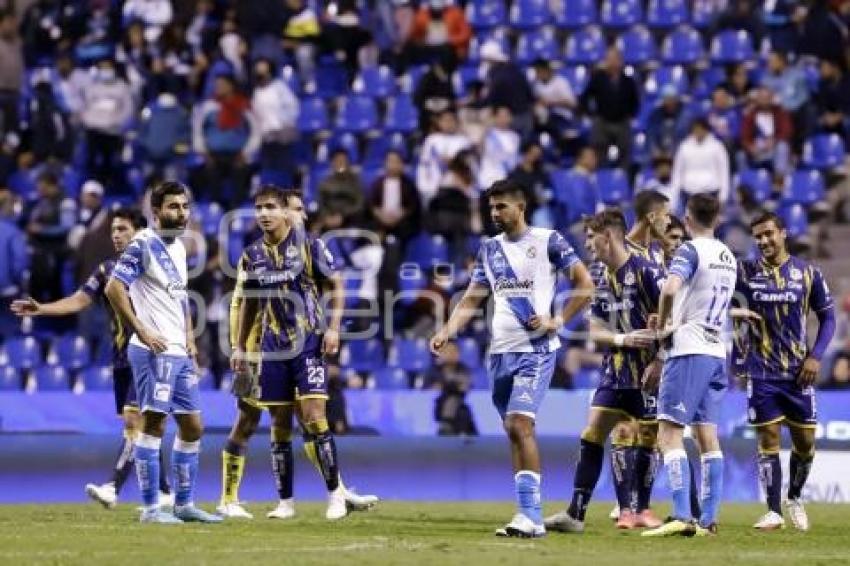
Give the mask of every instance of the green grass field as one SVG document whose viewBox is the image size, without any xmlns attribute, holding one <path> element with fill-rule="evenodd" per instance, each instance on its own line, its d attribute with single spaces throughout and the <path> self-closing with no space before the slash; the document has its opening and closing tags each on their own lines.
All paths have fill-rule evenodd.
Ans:
<svg viewBox="0 0 850 566">
<path fill-rule="evenodd" d="M 257 519 L 212 526 L 197 525 L 161 526 L 138 524 L 135 509 L 126 504 L 111 512 L 92 505 L 33 505 L 0 507 L 0 564 L 234 564 L 239 566 L 270 563 L 283 564 L 489 564 L 583 564 L 592 566 L 638 564 L 688 565 L 729 564 L 786 564 L 809 565 L 850 563 L 850 553 L 844 528 L 850 523 L 850 505 L 809 505 L 809 512 L 814 528 L 806 534 L 789 530 L 760 534 L 749 527 L 763 510 L 757 505 L 725 505 L 722 510 L 721 534 L 717 538 L 644 540 L 635 532 L 618 532 L 606 518 L 609 505 L 598 504 L 589 510 L 589 531 L 582 535 L 551 534 L 540 540 L 497 539 L 492 530 L 509 519 L 513 509 L 510 503 L 424 503 L 384 502 L 375 511 L 353 515 L 338 523 L 330 524 L 323 519 L 323 505 L 299 503 L 297 518 L 286 523 L 263 518 L 270 505 L 249 505 Z M 556 511 L 556 504 L 549 504 L 546 512 Z"/>
</svg>

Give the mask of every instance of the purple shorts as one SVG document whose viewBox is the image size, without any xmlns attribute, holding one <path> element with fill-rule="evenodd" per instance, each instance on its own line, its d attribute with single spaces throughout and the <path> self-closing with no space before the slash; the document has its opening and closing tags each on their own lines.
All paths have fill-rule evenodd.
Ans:
<svg viewBox="0 0 850 566">
<path fill-rule="evenodd" d="M 776 380 L 750 379 L 747 386 L 748 400 L 748 419 L 751 425 L 757 426 L 786 421 L 791 424 L 803 426 L 813 426 L 817 424 L 817 416 L 815 391 L 813 387 L 802 387 L 794 381 L 788 380 Z"/>
<path fill-rule="evenodd" d="M 327 398 L 327 382 L 325 365 L 321 353 L 314 351 L 306 351 L 293 358 L 282 360 L 262 360 L 259 376 L 260 395 L 257 401 L 261 404 L 287 404 L 292 403 L 299 398 Z"/>
<path fill-rule="evenodd" d="M 615 388 L 608 386 L 600 386 L 595 392 L 591 403 L 592 407 L 624 413 L 633 418 L 642 421 L 655 421 L 657 408 L 656 397 L 645 393 L 641 389 L 633 388 Z"/>
</svg>

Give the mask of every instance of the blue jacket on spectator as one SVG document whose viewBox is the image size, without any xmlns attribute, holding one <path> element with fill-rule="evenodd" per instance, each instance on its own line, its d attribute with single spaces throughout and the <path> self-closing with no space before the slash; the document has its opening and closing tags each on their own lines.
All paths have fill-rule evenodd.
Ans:
<svg viewBox="0 0 850 566">
<path fill-rule="evenodd" d="M 29 257 L 27 251 L 27 242 L 24 234 L 9 218 L 0 218 L 0 298 L 9 298 L 19 294 L 24 281 L 25 273 L 29 266 Z"/>
<path fill-rule="evenodd" d="M 193 120 L 192 133 L 194 150 L 198 153 L 241 153 L 246 156 L 254 154 L 259 148 L 261 141 L 259 129 L 254 116 L 250 109 L 244 111 L 240 122 L 236 128 L 221 128 L 219 116 L 222 108 L 218 101 L 211 99 L 206 101 L 197 108 Z"/>
<path fill-rule="evenodd" d="M 188 112 L 178 102 L 173 94 L 162 94 L 153 102 L 144 108 L 141 114 L 141 119 L 139 135 L 139 142 L 149 158 L 156 161 L 167 161 L 173 159 L 176 155 L 187 151 L 190 139 L 190 126 Z"/>
</svg>

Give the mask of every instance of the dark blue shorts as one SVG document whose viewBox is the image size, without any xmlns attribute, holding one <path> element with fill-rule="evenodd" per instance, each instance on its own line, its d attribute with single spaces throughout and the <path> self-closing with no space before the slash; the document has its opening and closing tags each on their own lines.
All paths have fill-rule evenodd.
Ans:
<svg viewBox="0 0 850 566">
<path fill-rule="evenodd" d="M 601 386 L 596 389 L 590 406 L 595 408 L 622 413 L 629 417 L 642 421 L 656 421 L 657 401 L 655 396 L 644 393 L 641 389 L 633 388 L 617 388 L 610 386 Z"/>
<path fill-rule="evenodd" d="M 812 427 L 817 424 L 816 398 L 814 387 L 803 388 L 794 381 L 786 380 L 749 379 L 747 387 L 748 401 L 748 419 L 751 425 L 758 426 L 772 424 L 777 422 L 786 421 L 793 425 Z"/>
<path fill-rule="evenodd" d="M 322 355 L 317 351 L 306 351 L 293 358 L 289 359 L 263 360 L 259 372 L 259 379 L 260 395 L 255 401 L 262 405 L 269 405 L 290 404 L 298 399 L 309 398 L 316 398 L 327 399 L 327 392 L 328 388 L 325 364 Z"/>
<path fill-rule="evenodd" d="M 136 387 L 132 375 L 132 371 L 130 367 L 113 368 L 113 389 L 117 415 L 122 415 L 125 408 L 130 408 L 138 410 L 138 405 Z"/>
<path fill-rule="evenodd" d="M 665 362 L 660 383 L 658 399 L 658 419 L 678 424 L 682 426 L 694 424 L 716 424 L 719 414 L 720 404 L 728 388 L 728 379 L 726 373 L 726 359 L 707 355 L 686 355 L 670 358 Z"/>
</svg>

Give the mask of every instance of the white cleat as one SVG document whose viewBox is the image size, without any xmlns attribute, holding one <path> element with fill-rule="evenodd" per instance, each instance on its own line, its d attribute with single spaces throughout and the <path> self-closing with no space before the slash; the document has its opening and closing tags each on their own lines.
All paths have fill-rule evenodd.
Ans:
<svg viewBox="0 0 850 566">
<path fill-rule="evenodd" d="M 293 497 L 285 500 L 280 500 L 276 508 L 266 514 L 268 519 L 280 519 L 284 520 L 292 518 L 296 515 L 294 500 Z"/>
<path fill-rule="evenodd" d="M 89 498 L 96 502 L 100 503 L 105 509 L 112 509 L 118 504 L 118 496 L 116 492 L 114 484 L 110 483 L 100 485 L 94 484 L 87 484 L 85 487 L 85 491 Z"/>
<path fill-rule="evenodd" d="M 544 537 L 546 534 L 546 529 L 543 524 L 536 524 L 529 518 L 521 513 L 517 513 L 505 527 L 496 530 L 495 534 L 499 537 L 536 538 Z"/>
<path fill-rule="evenodd" d="M 611 512 L 609 514 L 609 519 L 613 521 L 618 521 L 620 516 L 620 509 L 619 505 L 615 505 Z"/>
<path fill-rule="evenodd" d="M 785 502 L 786 509 L 790 518 L 791 522 L 797 530 L 804 531 L 808 531 L 810 527 L 809 520 L 802 501 L 799 499 L 790 499 Z"/>
<path fill-rule="evenodd" d="M 216 512 L 223 517 L 230 519 L 253 519 L 253 515 L 244 508 L 241 502 L 231 502 L 227 503 L 221 503 L 216 508 Z"/>
<path fill-rule="evenodd" d="M 785 521 L 783 517 L 774 511 L 769 511 L 758 520 L 753 526 L 755 529 L 764 531 L 777 530 L 785 529 Z"/>
<path fill-rule="evenodd" d="M 167 493 L 160 491 L 158 495 L 158 505 L 160 509 L 165 510 L 173 510 L 175 502 L 175 496 L 174 492 Z"/>
<path fill-rule="evenodd" d="M 332 492 L 329 492 L 328 497 L 328 506 L 326 512 L 326 518 L 329 520 L 338 520 L 344 518 L 348 513 L 346 502 L 345 493 L 342 488 L 338 488 Z"/>
<path fill-rule="evenodd" d="M 354 511 L 366 511 L 370 510 L 378 504 L 379 500 L 378 496 L 368 494 L 364 495 L 359 494 L 352 489 L 345 489 L 344 496 L 347 509 L 349 512 Z"/>
<path fill-rule="evenodd" d="M 561 511 L 544 519 L 544 524 L 546 529 L 548 530 L 566 533 L 583 533 L 585 526 L 583 521 L 580 521 L 572 517 L 565 511 Z"/>
</svg>

